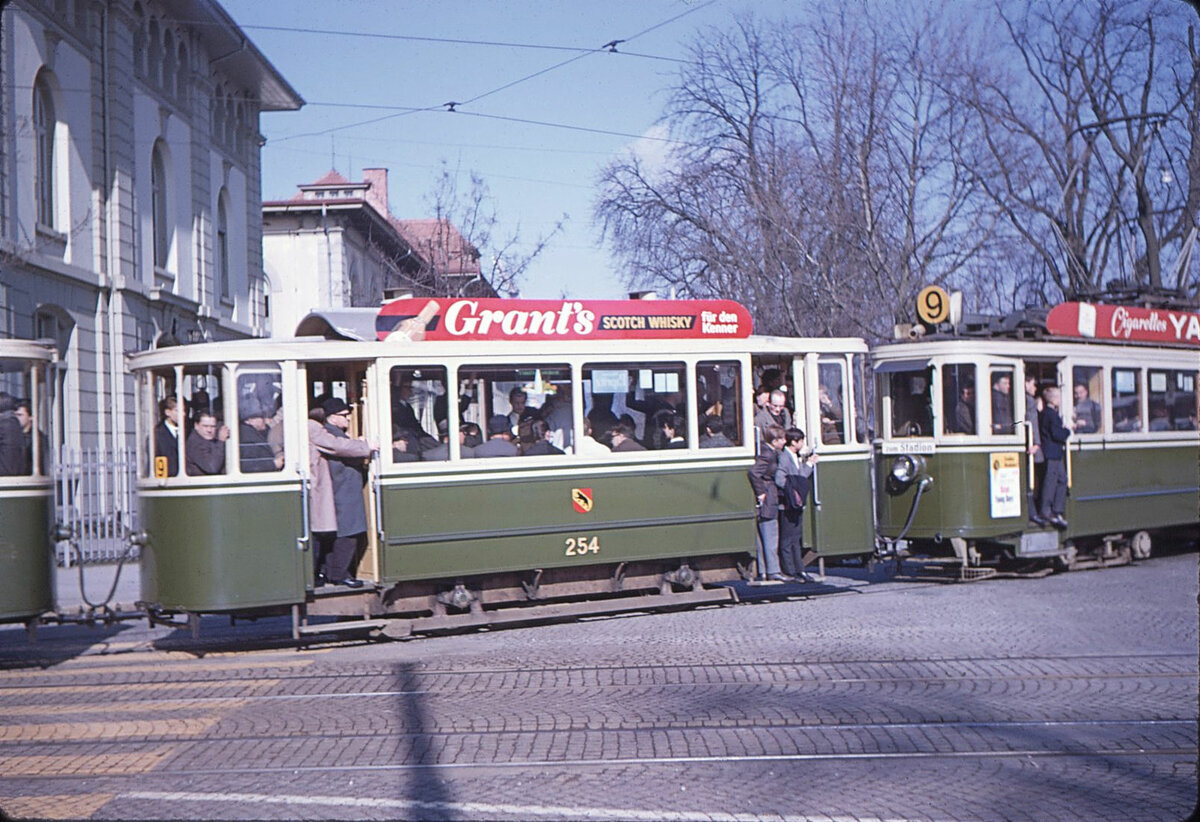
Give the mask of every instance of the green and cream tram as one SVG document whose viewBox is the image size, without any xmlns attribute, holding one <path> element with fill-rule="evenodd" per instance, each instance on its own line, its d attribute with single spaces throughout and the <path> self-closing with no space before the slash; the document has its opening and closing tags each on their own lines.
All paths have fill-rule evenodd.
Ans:
<svg viewBox="0 0 1200 822">
<path fill-rule="evenodd" d="M 956 566 L 964 579 L 988 575 L 1009 560 L 1049 560 L 1068 568 L 1120 563 L 1150 555 L 1153 541 L 1163 534 L 1196 539 L 1200 488 L 1197 422 L 1199 327 L 1188 337 L 1195 314 L 1068 303 L 1054 308 L 1042 329 L 964 336 L 945 335 L 881 346 L 871 351 L 877 403 L 876 469 L 878 530 L 883 541 L 907 555 Z M 1068 488 L 1064 527 L 1038 522 L 1039 466 L 1032 436 L 1039 393 L 1050 385 L 1061 389 L 1061 418 L 1074 428 L 1065 448 Z M 1120 317 L 1138 316 L 1164 334 L 1148 338 L 1126 330 Z"/>
<path fill-rule="evenodd" d="M 239 341 L 181 346 L 132 355 L 129 363 L 139 382 L 139 448 L 143 601 L 157 617 L 211 613 L 292 612 L 296 635 L 335 627 L 380 630 L 388 634 L 733 599 L 727 582 L 754 573 L 754 500 L 745 475 L 755 454 L 752 388 L 765 370 L 781 370 L 799 420 L 822 430 L 821 387 L 843 412 L 826 418 L 805 543 L 823 557 L 865 556 L 873 550 L 870 459 L 861 406 L 865 342 L 855 339 L 786 339 L 749 336 L 749 315 L 736 303 L 669 301 L 554 302 L 489 300 L 445 301 L 418 315 L 419 302 L 401 300 L 379 312 L 307 317 L 294 339 Z M 362 589 L 323 585 L 313 577 L 308 414 L 322 399 L 343 400 L 351 410 L 349 433 L 381 446 L 365 468 L 363 492 L 370 527 L 356 568 Z M 189 418 L 203 408 L 217 416 L 224 467 L 206 474 L 188 456 Z M 267 415 L 275 462 L 247 459 L 246 443 L 263 438 L 245 427 L 249 414 Z M 482 446 L 492 429 L 520 455 L 490 457 Z M 171 403 L 179 410 L 177 437 L 164 441 L 157 432 Z M 619 425 L 637 445 L 613 449 Z M 674 442 L 659 436 L 662 419 L 670 419 Z M 417 333 L 399 332 L 415 319 L 421 320 Z"/>
<path fill-rule="evenodd" d="M 52 523 L 53 489 L 51 476 L 49 426 L 51 422 L 49 389 L 55 354 L 52 347 L 35 342 L 16 340 L 0 340 L 0 524 L 0 565 L 4 570 L 0 577 L 0 622 L 25 622 L 32 625 L 37 618 L 54 607 Z"/>
</svg>

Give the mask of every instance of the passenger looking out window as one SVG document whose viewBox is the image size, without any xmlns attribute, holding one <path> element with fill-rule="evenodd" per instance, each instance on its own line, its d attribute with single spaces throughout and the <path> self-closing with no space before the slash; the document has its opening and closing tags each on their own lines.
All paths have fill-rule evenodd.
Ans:
<svg viewBox="0 0 1200 822">
<path fill-rule="evenodd" d="M 229 436 L 229 429 L 220 423 L 212 412 L 202 411 L 197 414 L 193 430 L 188 436 L 186 442 L 186 471 L 188 475 L 218 475 L 225 473 L 225 443 Z"/>
<path fill-rule="evenodd" d="M 154 430 L 154 437 L 155 457 L 164 459 L 166 466 L 166 476 L 177 476 L 179 471 L 178 443 L 180 435 L 181 414 L 176 397 L 172 395 L 165 397 L 158 402 L 160 420 Z"/>
<path fill-rule="evenodd" d="M 1013 398 L 1012 389 L 1012 371 L 992 371 L 991 396 L 991 429 L 993 434 L 1000 435 L 1014 434 Z"/>
<path fill-rule="evenodd" d="M 1126 369 L 1114 368 L 1112 372 L 1112 395 L 1113 431 L 1121 433 L 1135 432 L 1143 430 L 1142 412 L 1140 394 L 1140 369 Z"/>
<path fill-rule="evenodd" d="M 1099 433 L 1102 429 L 1103 419 L 1102 408 L 1099 400 L 1102 395 L 1101 383 L 1102 373 L 1100 367 L 1090 366 L 1075 366 L 1072 375 L 1072 417 L 1075 434 Z"/>
<path fill-rule="evenodd" d="M 943 406 L 945 413 L 944 426 L 947 434 L 974 435 L 977 431 L 976 425 L 977 417 L 974 365 L 947 365 L 942 367 L 943 385 Z"/>
</svg>

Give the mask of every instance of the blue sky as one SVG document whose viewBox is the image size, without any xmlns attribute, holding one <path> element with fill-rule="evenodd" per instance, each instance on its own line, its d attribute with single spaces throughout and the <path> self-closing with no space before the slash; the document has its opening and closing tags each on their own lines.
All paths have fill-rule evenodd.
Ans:
<svg viewBox="0 0 1200 822">
<path fill-rule="evenodd" d="M 675 80 L 686 43 L 708 26 L 724 26 L 747 7 L 773 17 L 792 4 L 717 0 L 569 2 L 485 0 L 301 0 L 285 3 L 256 0 L 222 0 L 223 6 L 308 104 L 299 112 L 263 114 L 263 199 L 284 199 L 332 168 L 357 181 L 364 167 L 388 167 L 390 208 L 398 218 L 429 217 L 428 196 L 445 162 L 462 175 L 464 189 L 471 170 L 483 175 L 507 230 L 518 226 L 527 245 L 567 214 L 566 232 L 557 236 L 522 281 L 521 297 L 622 298 L 625 284 L 603 248 L 592 215 L 598 169 L 649 131 L 663 110 L 665 91 Z M 623 40 L 616 54 L 594 50 L 613 40 Z M 443 110 L 443 102 L 465 101 L 454 114 Z M 372 106 L 437 109 L 406 113 Z"/>
</svg>

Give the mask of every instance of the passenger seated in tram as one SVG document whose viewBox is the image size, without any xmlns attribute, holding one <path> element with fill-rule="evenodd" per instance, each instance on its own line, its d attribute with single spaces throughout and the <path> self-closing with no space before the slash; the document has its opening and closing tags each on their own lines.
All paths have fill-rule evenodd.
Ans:
<svg viewBox="0 0 1200 822">
<path fill-rule="evenodd" d="M 734 443 L 724 434 L 725 424 L 723 419 L 718 416 L 710 415 L 704 419 L 704 430 L 699 443 L 699 448 L 719 448 L 734 447 Z"/>
<path fill-rule="evenodd" d="M 1010 434 L 1014 432 L 1012 386 L 1012 375 L 1007 372 L 1001 372 L 994 375 L 992 384 L 991 403 L 992 414 L 991 425 L 993 434 Z"/>
<path fill-rule="evenodd" d="M 21 424 L 16 415 L 16 399 L 8 392 L 0 392 L 0 476 L 18 476 L 27 474 L 25 439 Z"/>
<path fill-rule="evenodd" d="M 480 445 L 483 441 L 482 433 L 479 425 L 473 422 L 465 422 L 459 427 L 462 434 L 461 438 L 462 456 L 466 458 L 474 456 L 473 450 Z"/>
<path fill-rule="evenodd" d="M 393 436 L 392 447 L 393 462 L 413 462 L 422 459 L 422 452 L 418 451 L 415 434 L 403 430 Z"/>
<path fill-rule="evenodd" d="M 658 425 L 662 432 L 662 440 L 666 449 L 682 449 L 687 447 L 686 438 L 686 420 L 682 415 L 674 413 L 661 415 L 658 421 Z"/>
<path fill-rule="evenodd" d="M 1141 423 L 1140 416 L 1136 407 L 1132 404 L 1127 406 L 1114 408 L 1114 417 L 1113 428 L 1114 432 L 1123 433 L 1127 433 L 1136 432 L 1141 430 Z"/>
<path fill-rule="evenodd" d="M 272 472 L 276 470 L 275 456 L 268 440 L 268 413 L 255 397 L 244 398 L 240 400 L 239 451 L 239 462 L 242 473 Z"/>
<path fill-rule="evenodd" d="M 442 420 L 438 422 L 439 443 L 419 451 L 419 459 L 423 461 L 444 461 L 449 460 L 448 421 Z M 460 425 L 458 437 L 461 445 L 465 437 L 464 429 Z M 407 459 L 399 459 L 398 461 L 412 461 Z"/>
<path fill-rule="evenodd" d="M 200 475 L 217 475 L 225 473 L 225 442 L 229 436 L 229 429 L 218 421 L 217 417 L 212 412 L 202 411 L 197 414 L 193 431 L 188 435 L 185 446 L 186 454 L 186 473 L 193 476 Z"/>
<path fill-rule="evenodd" d="M 1073 416 L 1075 433 L 1094 433 L 1100 430 L 1102 417 L 1100 404 L 1090 398 L 1087 385 L 1083 383 L 1076 383 L 1073 388 Z"/>
<path fill-rule="evenodd" d="M 609 449 L 602 443 L 593 437 L 593 431 L 591 419 L 585 416 L 583 423 L 584 425 L 584 433 L 579 442 L 578 453 L 583 456 L 605 456 L 610 453 Z"/>
<path fill-rule="evenodd" d="M 821 425 L 821 442 L 828 444 L 840 444 L 844 442 L 843 431 L 843 415 L 839 404 L 833 399 L 827 386 L 820 383 L 819 388 L 819 406 Z"/>
<path fill-rule="evenodd" d="M 1172 426 L 1169 414 L 1169 410 L 1164 403 L 1153 403 L 1150 408 L 1150 418 L 1148 430 L 1153 431 L 1164 431 L 1171 430 Z"/>
<path fill-rule="evenodd" d="M 531 436 L 531 442 L 523 444 L 521 453 L 525 456 L 564 454 L 563 450 L 555 446 L 552 441 L 553 432 L 545 421 L 540 419 L 530 421 L 529 427 Z"/>
<path fill-rule="evenodd" d="M 632 427 L 626 422 L 622 421 L 617 423 L 613 428 L 611 432 L 612 452 L 619 452 L 644 451 L 647 449 L 633 437 L 634 431 Z"/>
<path fill-rule="evenodd" d="M 479 458 L 488 457 L 509 457 L 518 455 L 519 451 L 516 445 L 512 441 L 512 435 L 509 417 L 502 414 L 492 415 L 488 422 L 487 428 L 489 437 L 487 442 L 483 443 L 474 449 L 474 456 Z"/>
<path fill-rule="evenodd" d="M 517 437 L 522 423 L 531 420 L 540 418 L 540 408 L 528 405 L 528 395 L 521 387 L 515 387 L 509 393 L 510 411 L 507 416 L 510 422 L 510 429 L 514 437 Z"/>
<path fill-rule="evenodd" d="M 960 390 L 958 400 L 955 409 L 951 433 L 966 434 L 976 434 L 975 409 L 975 388 L 973 383 L 965 381 Z"/>
<path fill-rule="evenodd" d="M 413 391 L 412 379 L 406 376 L 393 389 L 391 404 L 393 432 L 405 431 L 414 433 L 420 442 L 427 442 L 431 446 L 437 443 L 436 439 L 423 429 L 412 403 Z"/>
</svg>

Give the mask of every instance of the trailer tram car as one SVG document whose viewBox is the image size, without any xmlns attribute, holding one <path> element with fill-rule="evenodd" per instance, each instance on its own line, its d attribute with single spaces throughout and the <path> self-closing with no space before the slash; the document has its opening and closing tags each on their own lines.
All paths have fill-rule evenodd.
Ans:
<svg viewBox="0 0 1200 822">
<path fill-rule="evenodd" d="M 294 637 L 330 630 L 364 630 L 389 636 L 588 614 L 734 600 L 730 581 L 754 574 L 754 498 L 745 475 L 755 454 L 752 389 L 764 371 L 780 369 L 796 408 L 822 453 L 806 523 L 806 543 L 824 557 L 867 556 L 873 551 L 870 449 L 862 424 L 862 381 L 867 348 L 859 339 L 790 339 L 750 336 L 750 317 L 743 307 L 727 301 L 545 301 L 402 299 L 376 313 L 351 310 L 305 318 L 295 339 L 202 343 L 132 355 L 130 366 L 138 381 L 142 596 L 152 619 L 197 625 L 199 614 L 292 614 Z M 362 589 L 314 581 L 314 537 L 309 528 L 308 413 L 323 396 L 343 399 L 352 409 L 350 433 L 382 444 L 363 481 L 369 534 L 356 570 Z M 229 430 L 222 474 L 188 475 L 185 437 L 170 456 L 154 452 L 159 403 L 170 396 L 184 409 L 210 405 Z M 277 409 L 270 436 L 279 453 L 275 464 L 249 471 L 243 448 L 256 437 L 236 422 L 258 407 Z M 523 453 L 544 440 L 565 453 L 475 457 L 476 433 L 499 416 Z M 625 416 L 645 450 L 610 450 L 609 432 Z M 845 411 L 822 431 L 821 385 Z M 675 443 L 660 435 L 659 421 L 674 415 Z M 724 436 L 707 436 L 705 421 L 718 420 Z"/>
<path fill-rule="evenodd" d="M 0 515 L 0 593 L 0 622 L 24 622 L 32 629 L 39 617 L 54 607 L 53 566 L 53 546 L 50 538 L 53 504 L 49 435 L 51 419 L 50 385 L 55 355 L 54 347 L 36 342 L 7 339 L 0 341 Z M 23 430 L 18 417 L 14 409 L 17 400 L 28 400 L 33 422 L 27 435 Z"/>
<path fill-rule="evenodd" d="M 1064 302 L 1033 323 L 998 322 L 969 333 L 928 335 L 915 341 L 882 345 L 872 351 L 879 429 L 876 444 L 877 526 L 884 551 L 938 565 L 965 580 L 1003 572 L 1032 573 L 1124 563 L 1148 557 L 1159 538 L 1196 541 L 1200 487 L 1197 418 L 1200 316 L 1183 312 Z M 1039 467 L 1031 448 L 1034 419 L 1026 417 L 1026 378 L 1033 378 L 1039 391 L 1050 385 L 1061 388 L 1061 416 L 1075 428 L 1067 443 L 1068 492 L 1065 528 L 1036 522 Z"/>
</svg>

